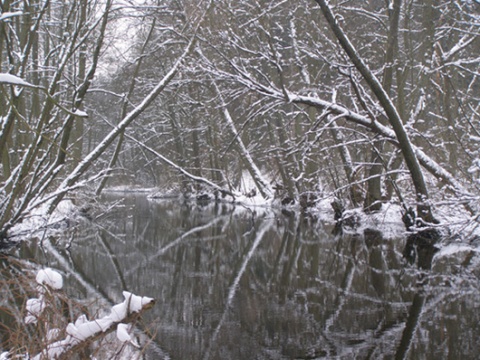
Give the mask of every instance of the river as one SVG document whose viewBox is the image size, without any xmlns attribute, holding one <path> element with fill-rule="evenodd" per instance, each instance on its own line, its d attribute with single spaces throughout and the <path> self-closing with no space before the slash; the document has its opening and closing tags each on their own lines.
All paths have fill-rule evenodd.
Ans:
<svg viewBox="0 0 480 360">
<path fill-rule="evenodd" d="M 422 270 L 406 262 L 402 255 L 405 239 L 384 239 L 380 232 L 370 231 L 360 234 L 335 232 L 333 227 L 306 215 L 278 212 L 260 208 L 255 210 L 218 204 L 179 203 L 174 201 L 152 201 L 141 195 L 110 195 L 105 198 L 106 203 L 118 201 L 121 206 L 113 207 L 96 220 L 87 222 L 67 233 L 63 239 L 49 239 L 50 249 L 33 242 L 19 249 L 20 256 L 32 258 L 68 273 L 65 282 L 70 284 L 66 289 L 72 296 L 87 297 L 94 293 L 114 302 L 122 301 L 122 289 L 157 299 L 154 308 L 145 313 L 141 325 L 153 338 L 146 355 L 150 359 L 436 359 L 476 359 L 480 351 L 480 288 L 478 278 L 477 254 L 470 253 L 434 258 L 431 270 Z"/>
</svg>

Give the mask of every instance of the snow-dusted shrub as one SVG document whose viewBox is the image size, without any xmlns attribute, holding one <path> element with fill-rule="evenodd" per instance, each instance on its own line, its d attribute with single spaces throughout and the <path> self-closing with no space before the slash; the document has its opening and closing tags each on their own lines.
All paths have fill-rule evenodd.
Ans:
<svg viewBox="0 0 480 360">
<path fill-rule="evenodd" d="M 37 270 L 35 265 L 25 261 L 6 259 L 7 266 L 0 270 L 0 290 L 5 295 L 1 300 L 0 314 L 2 318 L 0 332 L 4 348 L 0 350 L 0 359 L 74 359 L 78 356 L 82 357 L 95 358 L 99 354 L 107 355 L 109 359 L 139 358 L 141 347 L 133 335 L 134 326 L 131 324 L 136 321 L 142 311 L 152 306 L 154 302 L 152 298 L 138 296 L 128 292 L 123 292 L 124 300 L 105 312 L 108 315 L 89 317 L 88 311 L 93 306 L 85 306 L 81 302 L 68 297 L 63 290 L 63 278 L 59 271 L 49 268 Z"/>
</svg>

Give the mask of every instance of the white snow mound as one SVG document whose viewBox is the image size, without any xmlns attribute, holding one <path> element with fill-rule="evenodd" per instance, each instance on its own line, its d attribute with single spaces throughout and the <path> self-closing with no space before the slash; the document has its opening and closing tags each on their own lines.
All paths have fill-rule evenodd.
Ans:
<svg viewBox="0 0 480 360">
<path fill-rule="evenodd" d="M 44 285 L 48 286 L 53 289 L 60 290 L 63 286 L 63 279 L 60 273 L 50 268 L 46 268 L 41 270 L 37 273 L 36 280 L 39 285 Z"/>
</svg>

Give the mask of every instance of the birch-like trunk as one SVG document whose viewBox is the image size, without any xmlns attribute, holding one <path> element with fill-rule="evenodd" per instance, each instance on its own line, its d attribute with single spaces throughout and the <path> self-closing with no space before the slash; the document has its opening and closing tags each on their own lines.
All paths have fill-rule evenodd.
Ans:
<svg viewBox="0 0 480 360">
<path fill-rule="evenodd" d="M 248 150 L 242 140 L 238 132 L 228 109 L 221 96 L 220 92 L 216 86 L 217 94 L 221 100 L 222 104 L 222 114 L 225 121 L 233 137 L 238 149 L 240 155 L 243 161 L 254 181 L 260 194 L 266 199 L 273 199 L 274 195 L 274 191 L 268 181 L 264 177 L 254 161 Z"/>
</svg>

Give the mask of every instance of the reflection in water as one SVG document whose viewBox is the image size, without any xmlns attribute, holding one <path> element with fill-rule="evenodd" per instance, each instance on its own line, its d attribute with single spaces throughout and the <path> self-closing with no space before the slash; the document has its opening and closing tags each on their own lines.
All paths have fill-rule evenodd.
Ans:
<svg viewBox="0 0 480 360">
<path fill-rule="evenodd" d="M 403 253 L 404 257 L 411 263 L 417 262 L 418 268 L 426 270 L 431 270 L 434 256 L 438 251 L 436 244 L 438 242 L 440 235 L 435 229 L 426 229 L 416 233 L 412 234 L 408 236 Z M 414 296 L 406 323 L 399 345 L 395 354 L 395 360 L 402 360 L 406 358 L 409 349 L 412 344 L 415 332 L 419 324 L 421 314 L 426 298 L 424 290 L 428 282 L 428 277 L 425 277 L 424 274 L 419 274 L 418 285 L 418 291 Z"/>
<path fill-rule="evenodd" d="M 125 200 L 125 207 L 116 210 L 96 224 L 91 224 L 75 234 L 67 252 L 62 242 L 49 250 L 51 266 L 68 267 L 84 282 L 71 291 L 99 292 L 114 301 L 120 300 L 123 289 L 158 299 L 156 307 L 146 314 L 155 338 L 148 355 L 152 359 L 382 359 L 386 358 L 429 359 L 455 358 L 474 359 L 480 348 L 476 338 L 480 331 L 480 295 L 476 277 L 459 272 L 455 275 L 438 268 L 429 272 L 421 272 L 413 267 L 406 267 L 402 255 L 403 239 L 383 239 L 381 233 L 369 229 L 363 234 L 331 234 L 332 230 L 302 215 L 287 216 L 260 209 L 255 212 L 219 205 L 206 207 L 168 202 L 152 203 L 141 197 L 133 197 Z M 418 286 L 419 275 L 428 280 Z"/>
<path fill-rule="evenodd" d="M 414 233 L 408 236 L 403 253 L 404 257 L 412 264 L 416 262 L 420 269 L 430 270 L 432 265 L 433 258 L 438 249 L 436 245 L 441 236 L 436 229 L 427 229 Z"/>
</svg>

